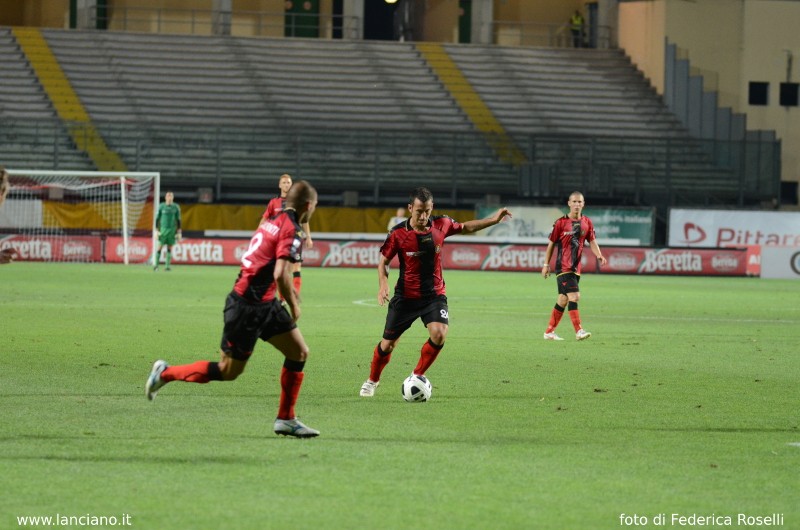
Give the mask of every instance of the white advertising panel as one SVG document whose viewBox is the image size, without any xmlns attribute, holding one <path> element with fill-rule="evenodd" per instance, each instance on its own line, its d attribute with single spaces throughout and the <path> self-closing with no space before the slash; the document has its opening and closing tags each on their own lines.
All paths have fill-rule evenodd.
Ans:
<svg viewBox="0 0 800 530">
<path fill-rule="evenodd" d="M 796 247 L 762 247 L 761 260 L 761 278 L 800 279 L 800 248 Z"/>
<path fill-rule="evenodd" d="M 4 204 L 0 207 L 0 228 L 41 228 L 43 216 L 42 213 L 42 202 L 39 200 L 13 199 L 7 199 Z"/>
<path fill-rule="evenodd" d="M 670 210 L 668 233 L 668 247 L 702 247 L 709 248 L 732 247 L 743 247 L 751 245 L 800 247 L 800 212 L 680 209 L 674 208 Z"/>
<path fill-rule="evenodd" d="M 652 246 L 655 221 L 655 211 L 651 208 L 620 207 L 616 208 L 599 207 L 595 208 L 588 207 L 582 212 L 593 221 L 597 238 L 601 245 L 606 244 L 645 246 Z M 531 206 L 509 206 L 514 216 L 501 223 L 488 228 L 483 232 L 484 236 L 510 240 L 518 238 L 528 238 L 530 243 L 546 245 L 554 222 L 568 212 L 567 208 Z M 484 218 L 493 214 L 497 208 L 479 207 L 476 218 Z"/>
</svg>

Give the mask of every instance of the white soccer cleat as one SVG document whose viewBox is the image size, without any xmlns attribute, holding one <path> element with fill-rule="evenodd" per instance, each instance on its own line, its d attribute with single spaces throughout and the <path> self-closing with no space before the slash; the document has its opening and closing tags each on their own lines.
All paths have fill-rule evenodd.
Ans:
<svg viewBox="0 0 800 530">
<path fill-rule="evenodd" d="M 290 420 L 282 419 L 276 419 L 274 425 L 274 432 L 277 434 L 287 436 L 292 436 L 300 438 L 309 438 L 318 436 L 320 432 L 305 425 L 296 418 Z"/>
<path fill-rule="evenodd" d="M 565 340 L 559 336 L 554 332 L 545 332 L 543 335 L 544 340 L 560 341 Z"/>
<path fill-rule="evenodd" d="M 153 365 L 145 386 L 145 392 L 147 399 L 151 401 L 155 399 L 157 392 L 168 382 L 161 380 L 161 375 L 168 366 L 165 360 L 157 360 Z"/>
<path fill-rule="evenodd" d="M 378 386 L 380 382 L 374 382 L 368 379 L 368 380 L 364 382 L 360 390 L 360 397 L 373 397 Z"/>
<path fill-rule="evenodd" d="M 576 336 L 576 340 L 580 341 L 583 340 L 587 339 L 591 337 L 591 333 L 581 328 L 577 331 Z"/>
</svg>

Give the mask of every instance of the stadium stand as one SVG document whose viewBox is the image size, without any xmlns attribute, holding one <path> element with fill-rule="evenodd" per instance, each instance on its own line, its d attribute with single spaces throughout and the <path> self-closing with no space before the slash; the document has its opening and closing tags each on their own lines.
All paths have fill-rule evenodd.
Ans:
<svg viewBox="0 0 800 530">
<path fill-rule="evenodd" d="M 0 130 L 0 159 L 5 167 L 27 167 L 50 168 L 55 164 L 61 169 L 89 170 L 94 168 L 88 157 L 76 149 L 65 126 L 57 120 L 55 110 L 16 43 L 9 28 L 0 28 L 0 69 L 3 73 L 0 85 L 0 119 L 2 123 Z"/>
<path fill-rule="evenodd" d="M 734 168 L 716 163 L 707 143 L 691 137 L 620 50 L 518 48 L 470 45 L 441 46 L 502 129 L 502 135 L 490 138 L 432 61 L 429 49 L 415 43 L 164 35 L 47 29 L 42 33 L 106 143 L 134 170 L 161 171 L 164 185 L 187 194 L 211 186 L 220 200 L 235 200 L 259 195 L 266 177 L 271 195 L 275 175 L 285 172 L 313 180 L 327 200 L 334 202 L 346 191 L 357 192 L 362 203 L 393 202 L 417 182 L 426 182 L 443 201 L 454 206 L 471 205 L 491 195 L 546 202 L 577 189 L 621 203 L 667 203 L 698 204 L 741 200 L 742 189 Z M 0 33 L 1 60 L 15 64 L 7 71 L 21 71 L 19 85 L 39 97 L 27 118 L 52 119 L 54 115 L 7 29 Z M 525 155 L 514 159 L 499 155 L 497 140 L 511 142 Z"/>
<path fill-rule="evenodd" d="M 531 155 L 528 177 L 536 182 L 524 192 L 547 195 L 553 190 L 585 189 L 612 197 L 624 196 L 633 189 L 637 190 L 633 202 L 642 202 L 646 196 L 660 202 L 672 195 L 711 194 L 721 201 L 739 198 L 739 183 L 732 170 L 715 166 L 703 143 L 691 137 L 679 121 L 667 109 L 648 83 L 619 50 L 602 50 L 473 46 L 449 46 L 445 48 L 507 130 Z"/>
</svg>

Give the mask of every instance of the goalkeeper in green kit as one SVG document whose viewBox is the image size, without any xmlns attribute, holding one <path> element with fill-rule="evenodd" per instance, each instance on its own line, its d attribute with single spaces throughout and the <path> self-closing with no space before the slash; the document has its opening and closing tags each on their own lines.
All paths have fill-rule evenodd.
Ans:
<svg viewBox="0 0 800 530">
<path fill-rule="evenodd" d="M 158 242 L 158 247 L 153 257 L 154 271 L 158 270 L 162 249 L 165 245 L 167 249 L 165 260 L 165 270 L 170 271 L 172 248 L 174 244 L 182 238 L 181 225 L 181 213 L 179 205 L 174 202 L 174 195 L 172 191 L 165 193 L 165 201 L 159 205 L 159 209 L 155 218 L 155 226 Z"/>
</svg>

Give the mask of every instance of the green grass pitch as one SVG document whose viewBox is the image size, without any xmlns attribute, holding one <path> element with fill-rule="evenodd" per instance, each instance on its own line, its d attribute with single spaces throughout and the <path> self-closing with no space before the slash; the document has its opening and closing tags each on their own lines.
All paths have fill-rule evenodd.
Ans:
<svg viewBox="0 0 800 530">
<path fill-rule="evenodd" d="M 411 372 L 427 334 L 418 323 L 401 340 L 374 399 L 357 396 L 386 315 L 376 302 L 376 270 L 304 269 L 302 330 L 312 350 L 297 410 L 302 420 L 323 433 L 313 440 L 285 439 L 270 432 L 278 401 L 281 355 L 261 342 L 244 374 L 233 383 L 168 384 L 151 404 L 144 397 L 143 386 L 153 360 L 163 358 L 172 364 L 218 359 L 222 305 L 237 272 L 234 267 L 176 267 L 169 273 L 140 266 L 17 263 L 0 268 L 0 319 L 2 326 L 0 453 L 0 528 L 18 528 L 18 516 L 129 516 L 130 527 L 143 529 L 416 528 L 457 529 L 603 529 L 624 527 L 620 515 L 647 517 L 649 529 L 661 513 L 672 528 L 671 514 L 731 517 L 781 515 L 783 528 L 800 528 L 798 469 L 800 465 L 800 282 L 747 279 L 586 275 L 579 309 L 592 339 L 576 342 L 567 316 L 557 331 L 568 340 L 558 343 L 541 340 L 555 297 L 555 283 L 536 274 L 446 271 L 451 323 L 446 347 L 428 373 L 435 389 L 430 403 L 406 404 L 400 397 L 400 382 Z"/>
</svg>

